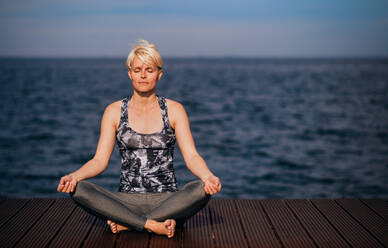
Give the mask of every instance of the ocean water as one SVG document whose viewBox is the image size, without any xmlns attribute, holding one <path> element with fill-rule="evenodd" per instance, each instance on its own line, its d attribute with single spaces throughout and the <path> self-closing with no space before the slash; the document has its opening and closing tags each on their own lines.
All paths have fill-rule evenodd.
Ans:
<svg viewBox="0 0 388 248">
<path fill-rule="evenodd" d="M 222 191 L 217 196 L 236 199 L 243 198 L 293 198 L 388 197 L 388 59 L 256 59 L 166 58 L 164 77 L 158 84 L 158 94 L 182 102 L 188 114 L 197 149 L 213 172 L 220 178 L 223 185 Z M 0 65 L 0 197 L 66 197 L 64 193 L 57 193 L 56 188 L 60 177 L 78 168 L 93 156 L 99 136 L 99 125 L 105 107 L 109 104 L 131 94 L 131 85 L 126 73 L 125 59 L 8 59 L 2 58 Z M 112 155 L 108 169 L 92 181 L 113 191 L 118 191 L 120 164 L 117 146 Z M 179 186 L 195 178 L 186 167 L 177 146 L 174 166 Z"/>
</svg>

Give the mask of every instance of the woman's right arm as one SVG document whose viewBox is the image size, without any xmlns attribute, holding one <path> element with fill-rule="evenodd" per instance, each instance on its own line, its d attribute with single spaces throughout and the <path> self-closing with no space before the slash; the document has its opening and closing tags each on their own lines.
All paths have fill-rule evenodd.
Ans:
<svg viewBox="0 0 388 248">
<path fill-rule="evenodd" d="M 96 176 L 101 173 L 106 169 L 112 153 L 114 147 L 115 139 L 115 132 L 119 122 L 120 118 L 120 106 L 119 102 L 116 102 L 108 106 L 107 106 L 103 115 L 101 123 L 101 131 L 100 136 L 97 147 L 96 152 L 93 158 L 86 163 L 79 169 L 69 174 L 62 177 L 57 188 L 58 192 L 63 192 L 68 193 L 73 192 L 78 182 L 82 180 Z"/>
</svg>

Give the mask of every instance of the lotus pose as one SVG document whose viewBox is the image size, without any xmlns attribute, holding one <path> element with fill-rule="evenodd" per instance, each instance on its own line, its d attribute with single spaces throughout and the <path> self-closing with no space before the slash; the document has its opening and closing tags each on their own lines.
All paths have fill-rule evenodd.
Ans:
<svg viewBox="0 0 388 248">
<path fill-rule="evenodd" d="M 156 95 L 156 86 L 163 74 L 161 57 L 156 46 L 142 39 L 130 52 L 127 59 L 128 75 L 132 82 L 133 92 L 131 96 L 115 102 L 106 107 L 101 123 L 101 131 L 95 156 L 79 169 L 61 178 L 57 190 L 61 192 L 70 193 L 71 198 L 80 206 L 90 212 L 107 220 L 108 225 L 113 233 L 131 229 L 144 230 L 158 234 L 165 235 L 169 238 L 174 236 L 176 224 L 180 225 L 205 206 L 213 195 L 221 190 L 221 182 L 208 168 L 205 162 L 196 150 L 192 136 L 187 115 L 183 106 L 178 102 Z M 120 183 L 118 192 L 111 192 L 99 186 L 85 180 L 101 173 L 106 169 L 116 140 L 119 148 L 122 163 Z M 189 182 L 178 190 L 173 164 L 174 143 L 177 141 L 188 169 L 200 179 Z"/>
</svg>

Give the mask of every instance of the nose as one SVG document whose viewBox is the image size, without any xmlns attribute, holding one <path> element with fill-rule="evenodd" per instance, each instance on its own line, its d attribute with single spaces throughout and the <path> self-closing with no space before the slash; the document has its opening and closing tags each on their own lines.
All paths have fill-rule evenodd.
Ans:
<svg viewBox="0 0 388 248">
<path fill-rule="evenodd" d="M 147 71 L 143 70 L 141 72 L 141 76 L 140 74 L 141 78 L 146 78 L 146 72 Z"/>
</svg>

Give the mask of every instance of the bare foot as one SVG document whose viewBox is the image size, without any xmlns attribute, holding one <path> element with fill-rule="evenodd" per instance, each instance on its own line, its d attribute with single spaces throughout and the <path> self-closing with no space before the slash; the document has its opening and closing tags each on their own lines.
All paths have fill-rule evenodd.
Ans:
<svg viewBox="0 0 388 248">
<path fill-rule="evenodd" d="M 129 231 L 131 230 L 130 228 L 116 223 L 110 220 L 108 220 L 107 223 L 109 225 L 112 232 L 113 233 L 115 234 L 125 230 Z"/>
<path fill-rule="evenodd" d="M 169 238 L 173 237 L 175 233 L 175 231 L 176 221 L 173 219 L 168 219 L 163 222 L 158 222 L 154 220 L 148 219 L 144 227 L 150 232 L 154 232 L 154 233 L 162 235 L 166 235 Z"/>
</svg>

